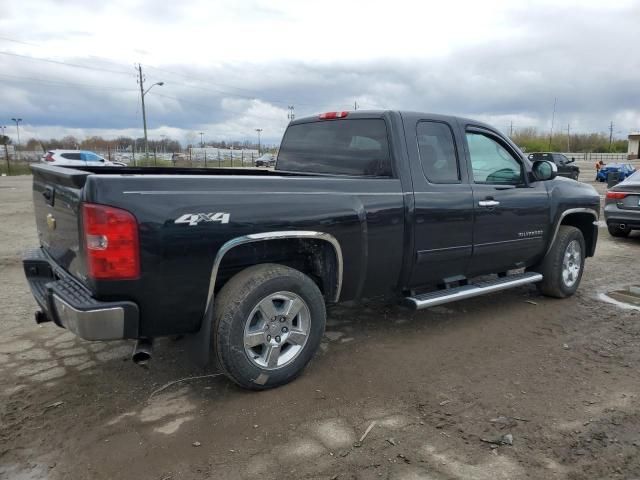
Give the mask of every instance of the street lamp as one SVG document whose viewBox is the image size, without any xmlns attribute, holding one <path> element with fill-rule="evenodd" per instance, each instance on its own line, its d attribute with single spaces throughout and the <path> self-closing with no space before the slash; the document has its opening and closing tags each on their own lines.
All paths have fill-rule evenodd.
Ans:
<svg viewBox="0 0 640 480">
<path fill-rule="evenodd" d="M 201 148 L 204 148 L 203 138 L 204 132 L 199 132 L 201 139 Z"/>
<path fill-rule="evenodd" d="M 141 66 L 140 69 L 140 85 L 141 97 L 143 120 L 144 131 L 145 149 L 145 158 L 148 158 L 148 148 L 147 125 L 146 120 L 145 99 L 145 95 L 156 85 L 160 86 L 164 86 L 164 82 L 157 82 L 151 85 L 148 89 L 144 90 L 144 79 L 141 72 Z"/>
<path fill-rule="evenodd" d="M 16 123 L 17 135 L 17 146 L 16 155 L 18 158 L 18 152 L 20 148 L 20 142 L 19 125 L 23 120 L 20 118 L 12 118 L 11 120 Z"/>
<path fill-rule="evenodd" d="M 255 130 L 258 134 L 258 155 L 260 155 L 261 145 L 261 132 L 264 130 L 260 128 L 256 128 Z"/>
</svg>

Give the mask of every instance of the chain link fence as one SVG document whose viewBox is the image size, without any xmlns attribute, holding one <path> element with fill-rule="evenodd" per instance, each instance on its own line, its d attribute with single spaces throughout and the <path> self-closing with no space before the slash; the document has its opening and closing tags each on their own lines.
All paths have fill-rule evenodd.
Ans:
<svg viewBox="0 0 640 480">
<path fill-rule="evenodd" d="M 269 153 L 260 155 L 257 149 L 222 149 L 205 147 L 207 148 L 191 148 L 176 152 L 150 151 L 147 156 L 142 152 L 120 151 L 111 150 L 107 151 L 95 150 L 94 152 L 107 160 L 124 164 L 128 166 L 152 166 L 192 168 L 206 168 L 225 167 L 242 168 L 269 167 L 274 165 L 275 155 Z M 0 145 L 0 173 L 4 175 L 21 175 L 30 173 L 29 164 L 42 162 L 46 152 L 36 151 L 17 150 L 12 146 L 7 146 L 6 150 Z"/>
</svg>

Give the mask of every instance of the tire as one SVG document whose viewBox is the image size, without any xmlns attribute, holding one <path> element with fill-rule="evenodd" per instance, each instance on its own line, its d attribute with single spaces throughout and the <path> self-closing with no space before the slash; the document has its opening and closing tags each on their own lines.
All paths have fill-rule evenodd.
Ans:
<svg viewBox="0 0 640 480">
<path fill-rule="evenodd" d="M 611 236 L 616 237 L 623 238 L 628 237 L 631 231 L 630 229 L 622 229 L 618 226 L 610 225 L 607 226 L 609 232 Z"/>
<path fill-rule="evenodd" d="M 213 345 L 220 365 L 227 377 L 240 386 L 252 390 L 262 390 L 283 385 L 295 379 L 303 370 L 317 351 L 325 329 L 326 315 L 324 299 L 318 287 L 309 277 L 297 270 L 278 264 L 260 264 L 243 270 L 228 281 L 215 298 L 215 320 L 213 334 Z M 296 310 L 295 315 L 286 315 L 287 307 Z"/>
<path fill-rule="evenodd" d="M 540 265 L 531 269 L 543 274 L 543 280 L 536 285 L 543 295 L 558 298 L 565 298 L 574 294 L 580 283 L 584 268 L 586 246 L 582 233 L 577 227 L 562 225 L 550 250 L 544 258 Z M 580 260 L 577 264 L 575 260 Z"/>
</svg>

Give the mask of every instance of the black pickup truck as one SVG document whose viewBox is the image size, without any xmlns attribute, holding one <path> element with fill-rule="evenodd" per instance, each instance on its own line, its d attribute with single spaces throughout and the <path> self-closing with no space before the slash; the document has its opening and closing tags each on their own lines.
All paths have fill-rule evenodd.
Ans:
<svg viewBox="0 0 640 480">
<path fill-rule="evenodd" d="M 148 359 L 153 338 L 188 333 L 201 361 L 213 350 L 223 371 L 238 384 L 249 389 L 263 389 L 287 383 L 301 372 L 318 348 L 325 326 L 325 304 L 394 293 L 411 307 L 420 309 L 535 282 L 543 294 L 560 298 L 574 294 L 580 282 L 586 257 L 594 256 L 600 198 L 592 187 L 557 175 L 556 165 L 547 161 L 530 162 L 509 139 L 488 125 L 462 118 L 398 111 L 328 112 L 291 122 L 284 134 L 275 170 L 251 169 L 111 168 L 69 168 L 39 165 L 33 167 L 33 196 L 40 246 L 24 254 L 24 270 L 40 309 L 36 322 L 52 321 L 87 340 L 137 339 L 133 359 Z"/>
</svg>

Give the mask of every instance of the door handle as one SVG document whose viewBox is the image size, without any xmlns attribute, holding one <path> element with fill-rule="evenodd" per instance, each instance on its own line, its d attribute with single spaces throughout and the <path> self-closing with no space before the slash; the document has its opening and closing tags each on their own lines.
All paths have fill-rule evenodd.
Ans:
<svg viewBox="0 0 640 480">
<path fill-rule="evenodd" d="M 491 200 L 482 200 L 478 202 L 478 205 L 482 207 L 495 207 L 500 205 L 500 203 L 499 201 Z"/>
</svg>

